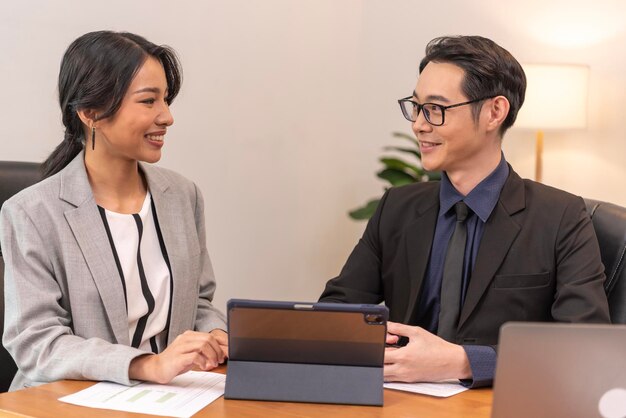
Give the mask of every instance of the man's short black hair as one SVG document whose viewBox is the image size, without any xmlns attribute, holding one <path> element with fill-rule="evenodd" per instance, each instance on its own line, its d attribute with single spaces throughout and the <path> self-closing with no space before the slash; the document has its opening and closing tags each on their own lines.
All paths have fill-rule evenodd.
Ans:
<svg viewBox="0 0 626 418">
<path fill-rule="evenodd" d="M 451 63 L 463 69 L 465 74 L 461 87 L 464 94 L 470 100 L 501 95 L 507 98 L 510 104 L 510 110 L 500 129 L 501 137 L 512 126 L 524 101 L 526 86 L 526 76 L 519 62 L 506 50 L 491 40 L 480 36 L 447 36 L 433 39 L 427 44 L 425 57 L 421 61 L 419 69 L 420 74 L 429 62 L 444 63 Z M 482 102 L 472 105 L 473 115 L 477 121 Z"/>
</svg>

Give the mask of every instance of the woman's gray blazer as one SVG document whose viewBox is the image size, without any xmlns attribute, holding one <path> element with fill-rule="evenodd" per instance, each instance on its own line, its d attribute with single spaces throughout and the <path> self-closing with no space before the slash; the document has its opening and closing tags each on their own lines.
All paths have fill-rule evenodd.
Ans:
<svg viewBox="0 0 626 418">
<path fill-rule="evenodd" d="M 0 214 L 0 239 L 6 266 L 4 275 L 6 307 L 3 343 L 17 363 L 19 370 L 11 385 L 11 390 L 62 379 L 79 379 L 117 382 L 129 385 L 128 369 L 131 359 L 146 353 L 130 346 L 127 315 L 122 285 L 105 229 L 89 184 L 84 164 L 84 156 L 81 152 L 68 166 L 58 173 L 19 193 L 5 203 Z M 168 343 L 186 330 L 209 331 L 216 328 L 225 329 L 225 318 L 211 303 L 215 288 L 214 274 L 206 248 L 203 199 L 196 185 L 172 171 L 140 163 L 155 205 L 160 227 L 171 265 L 173 279 L 172 306 Z"/>
</svg>

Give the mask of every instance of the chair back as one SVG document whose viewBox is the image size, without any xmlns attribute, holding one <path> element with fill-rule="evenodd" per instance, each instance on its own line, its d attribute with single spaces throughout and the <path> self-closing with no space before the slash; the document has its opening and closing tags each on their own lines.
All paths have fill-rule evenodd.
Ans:
<svg viewBox="0 0 626 418">
<path fill-rule="evenodd" d="M 591 218 L 599 243 L 602 261 L 604 265 L 606 277 L 605 288 L 608 299 L 612 323 L 626 324 L 626 270 L 625 266 L 626 262 L 626 208 L 614 204 L 588 199 L 584 199 Z"/>
<path fill-rule="evenodd" d="M 21 190 L 39 181 L 41 176 L 39 163 L 23 162 L 0 161 L 0 209 L 5 201 Z M 0 393 L 7 391 L 16 372 L 17 368 L 12 358 L 1 343 L 4 327 L 4 262 L 2 254 L 2 249 L 0 246 Z"/>
</svg>

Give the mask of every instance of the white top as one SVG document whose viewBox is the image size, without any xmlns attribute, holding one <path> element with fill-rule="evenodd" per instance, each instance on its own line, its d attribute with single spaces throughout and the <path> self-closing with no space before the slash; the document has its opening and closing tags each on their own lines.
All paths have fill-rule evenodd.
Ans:
<svg viewBox="0 0 626 418">
<path fill-rule="evenodd" d="M 129 336 L 132 346 L 146 351 L 159 352 L 166 347 L 167 327 L 171 296 L 170 273 L 159 240 L 160 233 L 154 219 L 153 207 L 149 191 L 138 214 L 121 214 L 99 207 L 116 261 L 117 268 L 124 287 L 128 317 Z"/>
</svg>

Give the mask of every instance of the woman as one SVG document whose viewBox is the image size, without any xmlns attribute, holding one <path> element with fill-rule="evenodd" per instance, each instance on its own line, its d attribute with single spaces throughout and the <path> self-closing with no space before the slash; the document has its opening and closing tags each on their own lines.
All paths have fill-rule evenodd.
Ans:
<svg viewBox="0 0 626 418">
<path fill-rule="evenodd" d="M 1 243 L 5 260 L 6 316 L 3 342 L 19 367 L 10 390 L 61 379 L 104 380 L 127 384 L 133 379 L 164 383 L 192 368 L 210 370 L 227 357 L 227 337 L 224 316 L 210 304 L 216 287 L 206 246 L 202 196 L 196 185 L 174 172 L 146 164 L 159 161 L 168 126 L 174 122 L 168 107 L 180 90 L 181 72 L 174 51 L 133 34 L 104 31 L 85 34 L 72 43 L 62 59 L 59 78 L 59 96 L 66 137 L 43 164 L 45 180 L 17 194 L 3 205 L 0 221 Z"/>
</svg>

